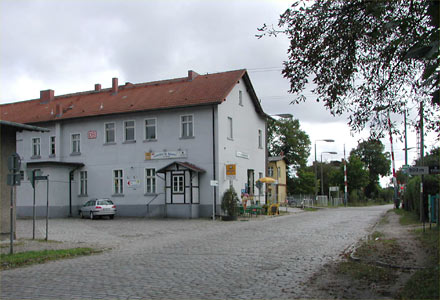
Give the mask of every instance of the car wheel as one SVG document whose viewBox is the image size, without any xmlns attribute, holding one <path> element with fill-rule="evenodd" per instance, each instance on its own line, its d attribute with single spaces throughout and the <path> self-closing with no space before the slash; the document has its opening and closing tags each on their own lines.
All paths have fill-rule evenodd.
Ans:
<svg viewBox="0 0 440 300">
<path fill-rule="evenodd" d="M 94 215 L 93 212 L 90 212 L 90 219 L 94 219 Z"/>
<path fill-rule="evenodd" d="M 84 216 L 82 211 L 81 210 L 79 214 L 82 220 L 83 218 L 84 220 Z"/>
<path fill-rule="evenodd" d="M 114 215 L 110 215 L 109 217 L 110 219 L 114 219 Z"/>
</svg>

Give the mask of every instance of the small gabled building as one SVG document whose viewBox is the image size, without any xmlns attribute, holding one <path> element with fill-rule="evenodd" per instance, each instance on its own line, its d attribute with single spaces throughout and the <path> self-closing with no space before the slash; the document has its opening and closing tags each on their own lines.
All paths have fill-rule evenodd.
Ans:
<svg viewBox="0 0 440 300">
<path fill-rule="evenodd" d="M 39 99 L 1 105 L 0 119 L 45 127 L 51 131 L 45 133 L 23 132 L 17 134 L 17 151 L 22 158 L 23 171 L 38 170 L 49 176 L 51 204 L 50 215 L 55 217 L 76 216 L 81 205 L 91 198 L 107 197 L 113 199 L 121 216 L 209 217 L 214 210 L 219 216 L 221 196 L 229 186 L 229 179 L 226 175 L 226 165 L 236 164 L 236 175 L 232 183 L 237 193 L 244 192 L 255 194 L 255 181 L 264 175 L 266 167 L 266 118 L 246 70 L 237 70 L 228 72 L 200 75 L 193 71 L 188 71 L 188 77 L 137 84 L 127 83 L 119 86 L 117 78 L 113 78 L 111 88 L 103 89 L 99 83 L 90 91 L 57 96 L 53 90 L 41 91 Z M 32 212 L 32 187 L 26 177 L 17 191 L 17 211 L 19 216 L 30 216 Z M 45 186 L 36 184 L 37 215 L 44 215 Z"/>
<path fill-rule="evenodd" d="M 287 198 L 287 172 L 288 166 L 285 158 L 282 154 L 282 156 L 268 157 L 268 176 L 276 180 L 275 184 L 268 185 L 267 189 L 268 199 L 271 203 L 285 203 Z"/>
</svg>

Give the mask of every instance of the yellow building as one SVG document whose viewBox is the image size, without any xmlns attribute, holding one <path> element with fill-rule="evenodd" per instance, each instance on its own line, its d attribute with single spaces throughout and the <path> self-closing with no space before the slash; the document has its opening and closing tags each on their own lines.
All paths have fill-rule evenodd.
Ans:
<svg viewBox="0 0 440 300">
<path fill-rule="evenodd" d="M 278 182 L 274 184 L 267 184 L 267 201 L 270 203 L 285 203 L 287 198 L 287 164 L 284 156 L 278 156 L 274 157 L 268 157 L 268 165 L 267 176 L 275 179 Z"/>
</svg>

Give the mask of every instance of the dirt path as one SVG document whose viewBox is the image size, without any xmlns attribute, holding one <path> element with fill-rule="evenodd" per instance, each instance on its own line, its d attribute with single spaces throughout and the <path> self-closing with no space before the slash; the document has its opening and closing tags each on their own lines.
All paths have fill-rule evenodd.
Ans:
<svg viewBox="0 0 440 300">
<path fill-rule="evenodd" d="M 341 254 L 341 261 L 326 265 L 312 277 L 308 285 L 312 298 L 327 299 L 333 298 L 352 299 L 394 299 L 406 282 L 419 267 L 427 266 L 427 256 L 412 232 L 415 227 L 411 225 L 403 226 L 399 224 L 399 216 L 392 211 L 388 211 L 382 219 L 372 229 L 369 239 L 384 241 L 379 245 L 356 248 L 363 244 L 371 245 L 374 241 L 361 241 L 354 247 Z M 358 272 L 375 272 L 384 270 L 384 274 L 372 275 L 368 278 L 358 277 L 356 271 L 351 270 L 347 273 L 345 268 L 357 269 L 360 263 L 367 268 Z"/>
</svg>

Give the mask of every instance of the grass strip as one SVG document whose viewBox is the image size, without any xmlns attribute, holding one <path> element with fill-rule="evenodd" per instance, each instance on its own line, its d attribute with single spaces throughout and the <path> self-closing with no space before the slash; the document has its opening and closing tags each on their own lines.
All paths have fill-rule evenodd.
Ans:
<svg viewBox="0 0 440 300">
<path fill-rule="evenodd" d="M 418 239 L 427 253 L 431 267 L 417 271 L 406 283 L 399 297 L 401 299 L 440 299 L 439 285 L 440 281 L 439 258 L 439 236 L 437 228 L 434 228 L 423 232 L 421 228 L 414 231 Z"/>
<path fill-rule="evenodd" d="M 101 250 L 97 250 L 92 248 L 70 248 L 72 249 L 49 250 L 35 251 L 31 251 L 23 252 L 12 254 L 0 254 L 0 270 L 9 269 L 30 265 L 35 264 L 39 264 L 55 260 L 70 258 L 89 255 L 102 252 Z"/>
</svg>

